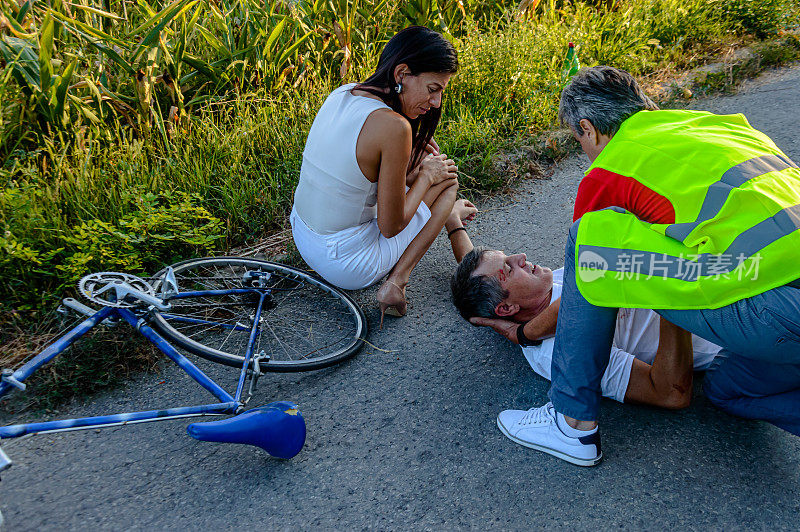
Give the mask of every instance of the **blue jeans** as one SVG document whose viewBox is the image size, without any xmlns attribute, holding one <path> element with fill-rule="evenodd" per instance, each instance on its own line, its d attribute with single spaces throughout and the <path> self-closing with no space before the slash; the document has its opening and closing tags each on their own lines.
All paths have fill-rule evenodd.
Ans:
<svg viewBox="0 0 800 532">
<path fill-rule="evenodd" d="M 705 377 L 704 386 L 705 394 L 713 404 L 727 413 L 746 418 L 766 420 L 791 433 L 800 436 L 800 364 L 773 364 L 739 356 L 727 350 L 723 350 L 714 360 Z"/>
<path fill-rule="evenodd" d="M 681 310 L 655 310 L 665 319 L 724 348 L 720 361 L 709 373 L 706 389 L 712 402 L 724 410 L 743 417 L 767 420 L 794 433 L 800 424 L 800 305 L 800 289 L 783 286 L 717 309 Z M 615 326 L 617 308 L 595 307 L 582 297 L 575 282 L 575 249 L 579 221 L 571 226 L 565 252 L 564 279 L 552 363 L 552 381 L 550 397 L 557 411 L 579 420 L 596 420 L 599 412 L 600 382 L 608 362 Z"/>
</svg>

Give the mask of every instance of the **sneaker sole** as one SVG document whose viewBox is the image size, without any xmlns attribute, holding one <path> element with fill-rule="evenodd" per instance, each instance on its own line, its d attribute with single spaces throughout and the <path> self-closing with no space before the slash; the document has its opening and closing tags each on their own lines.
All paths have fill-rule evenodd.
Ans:
<svg viewBox="0 0 800 532">
<path fill-rule="evenodd" d="M 520 445 L 546 453 L 578 466 L 589 467 L 599 464 L 603 457 L 602 451 L 598 457 L 591 459 L 584 459 L 575 457 L 562 452 L 558 450 L 547 447 L 526 442 L 511 435 L 498 418 L 497 425 L 499 429 L 507 438 Z"/>
</svg>

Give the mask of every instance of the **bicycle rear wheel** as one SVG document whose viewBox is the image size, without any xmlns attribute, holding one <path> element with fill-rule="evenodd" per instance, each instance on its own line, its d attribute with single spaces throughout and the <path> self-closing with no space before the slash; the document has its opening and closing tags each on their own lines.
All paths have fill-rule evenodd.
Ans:
<svg viewBox="0 0 800 532">
<path fill-rule="evenodd" d="M 262 311 L 254 353 L 263 352 L 271 357 L 269 362 L 260 364 L 262 371 L 291 372 L 319 369 L 336 364 L 352 356 L 362 347 L 366 332 L 366 319 L 362 310 L 349 296 L 337 288 L 301 270 L 280 264 L 256 259 L 235 257 L 215 257 L 188 260 L 172 265 L 180 292 L 247 288 L 246 275 L 247 271 L 271 274 L 261 289 L 269 293 Z M 218 363 L 242 367 L 258 300 L 258 292 L 245 294 L 208 295 L 170 300 L 172 308 L 168 311 L 153 313 L 153 324 L 166 338 L 190 352 Z M 158 292 L 166 268 L 154 276 L 152 285 Z"/>
</svg>

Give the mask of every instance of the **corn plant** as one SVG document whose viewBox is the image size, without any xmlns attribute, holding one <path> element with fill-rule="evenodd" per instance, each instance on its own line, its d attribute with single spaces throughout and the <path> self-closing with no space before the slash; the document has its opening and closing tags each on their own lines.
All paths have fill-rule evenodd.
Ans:
<svg viewBox="0 0 800 532">
<path fill-rule="evenodd" d="M 467 17 L 463 0 L 411 0 L 403 3 L 399 10 L 411 24 L 426 26 L 438 31 L 452 38 Z"/>
<path fill-rule="evenodd" d="M 273 0 L 266 3 L 251 0 L 230 2 L 210 3 L 206 4 L 208 17 L 204 23 L 194 22 L 188 32 L 195 31 L 207 47 L 206 55 L 217 60 L 204 59 L 198 55 L 184 54 L 181 60 L 194 69 L 181 78 L 181 84 L 200 80 L 210 85 L 204 88 L 211 95 L 232 88 L 239 93 L 255 86 L 278 90 L 294 67 L 291 62 L 298 50 L 310 36 L 309 32 L 298 31 L 298 21 L 279 3 Z"/>
<path fill-rule="evenodd" d="M 396 11 L 397 3 L 386 0 L 300 0 L 296 6 L 299 22 L 304 31 L 310 32 L 314 37 L 310 40 L 303 58 L 305 64 L 315 69 L 313 76 L 321 78 L 347 81 L 362 73 L 364 66 L 372 63 L 382 45 L 396 28 L 390 24 Z M 301 74 L 305 76 L 308 71 L 304 70 Z"/>
<path fill-rule="evenodd" d="M 21 97 L 15 103 L 18 122 L 10 127 L 18 130 L 27 120 L 35 120 L 44 132 L 52 132 L 51 128 L 66 128 L 68 124 L 69 103 L 73 104 L 79 113 L 92 122 L 99 122 L 98 116 L 83 101 L 69 92 L 77 61 L 72 61 L 65 65 L 60 61 L 54 61 L 54 36 L 56 24 L 52 16 L 46 16 L 38 32 L 38 40 L 30 37 L 3 36 L 0 40 L 0 51 L 9 71 L 21 89 Z M 63 66 L 60 72 L 56 72 L 56 65 Z"/>
</svg>

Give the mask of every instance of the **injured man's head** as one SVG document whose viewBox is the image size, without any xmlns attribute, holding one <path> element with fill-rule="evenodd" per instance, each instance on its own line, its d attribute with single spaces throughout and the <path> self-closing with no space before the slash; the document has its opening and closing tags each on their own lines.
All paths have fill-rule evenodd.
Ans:
<svg viewBox="0 0 800 532">
<path fill-rule="evenodd" d="M 463 317 L 468 320 L 473 317 L 502 318 L 522 322 L 532 319 L 550 304 L 553 281 L 552 271 L 548 268 L 529 263 L 525 254 L 506 255 L 503 251 L 477 248 L 465 255 L 452 277 L 451 286 L 453 302 Z"/>
</svg>

